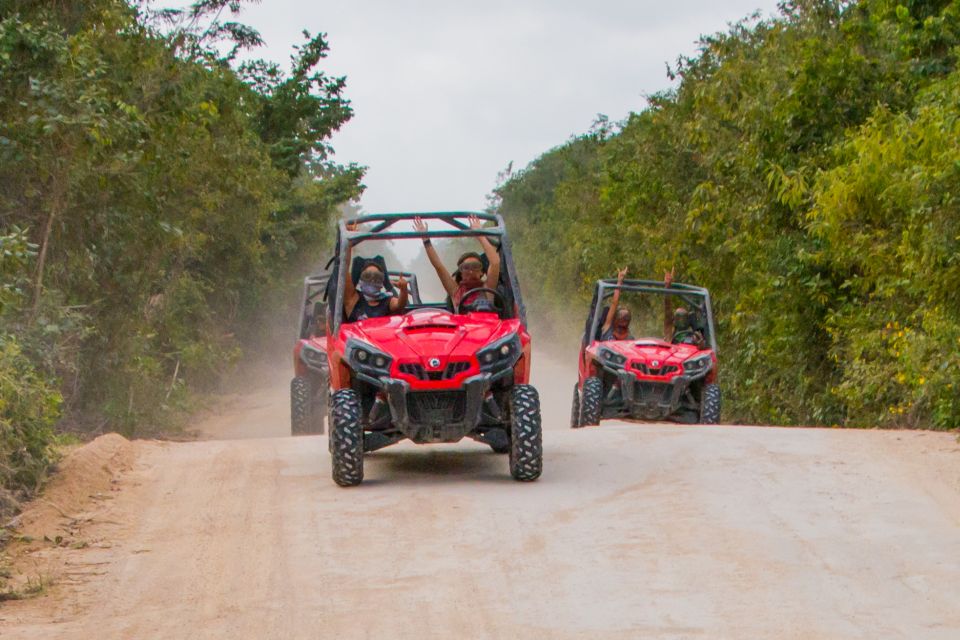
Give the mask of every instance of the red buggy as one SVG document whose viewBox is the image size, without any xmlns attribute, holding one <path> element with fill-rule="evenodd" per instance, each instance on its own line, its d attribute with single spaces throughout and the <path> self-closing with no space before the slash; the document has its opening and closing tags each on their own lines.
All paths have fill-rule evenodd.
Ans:
<svg viewBox="0 0 960 640">
<path fill-rule="evenodd" d="M 579 354 L 578 382 L 574 390 L 571 423 L 573 428 L 599 424 L 601 419 L 627 418 L 645 420 L 671 420 L 683 422 L 711 424 L 719 422 L 721 403 L 714 321 L 709 293 L 706 289 L 679 283 L 667 286 L 662 282 L 642 280 L 626 280 L 619 284 L 613 278 L 597 281 Z M 636 294 L 640 299 L 635 305 L 648 317 L 661 307 L 665 295 L 683 307 L 691 319 L 691 327 L 672 336 L 643 337 L 624 340 L 600 340 L 603 322 L 608 310 L 603 303 L 618 289 L 625 294 Z"/>
<path fill-rule="evenodd" d="M 511 477 L 523 481 L 535 480 L 541 474 L 542 456 L 539 396 L 530 383 L 531 343 L 503 219 L 499 215 L 464 212 L 437 213 L 365 215 L 339 224 L 334 265 L 326 290 L 328 305 L 325 341 L 329 382 L 330 442 L 333 480 L 342 487 L 362 483 L 364 454 L 406 439 L 419 444 L 456 442 L 466 437 L 488 444 L 495 452 L 508 453 Z M 464 295 L 462 303 L 410 301 L 404 314 L 349 322 L 344 319 L 344 288 L 337 275 L 352 267 L 345 264 L 349 246 L 361 249 L 364 241 L 476 237 L 483 235 L 495 245 L 502 262 L 498 281 Z M 406 230 L 416 217 L 431 221 L 438 228 L 423 232 Z M 466 223 L 472 214 L 488 225 L 474 230 Z"/>
</svg>

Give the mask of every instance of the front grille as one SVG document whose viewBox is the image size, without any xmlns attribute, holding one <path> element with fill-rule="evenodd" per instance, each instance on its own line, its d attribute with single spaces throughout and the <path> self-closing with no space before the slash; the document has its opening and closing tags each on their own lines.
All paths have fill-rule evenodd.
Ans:
<svg viewBox="0 0 960 640">
<path fill-rule="evenodd" d="M 418 363 L 404 363 L 399 365 L 398 370 L 402 373 L 414 377 L 419 380 L 430 381 L 450 380 L 459 374 L 469 369 L 470 365 L 469 361 L 459 361 L 455 362 L 449 362 L 443 371 L 426 371 L 422 365 Z"/>
<path fill-rule="evenodd" d="M 464 419 L 466 405 L 465 392 L 459 391 L 452 392 L 412 392 L 407 395 L 407 407 L 409 418 L 413 423 L 436 425 L 443 425 L 460 422 Z"/>
<path fill-rule="evenodd" d="M 670 384 L 666 383 L 638 382 L 635 392 L 635 397 L 640 403 L 647 404 L 670 404 L 672 401 L 674 386 Z"/>
<path fill-rule="evenodd" d="M 398 368 L 399 372 L 408 375 L 415 377 L 418 379 L 426 379 L 424 369 L 421 364 L 411 363 L 399 364 Z"/>
<path fill-rule="evenodd" d="M 461 361 L 457 362 L 449 362 L 444 372 L 444 379 L 450 379 L 461 373 L 467 371 L 470 367 L 469 361 Z"/>
<path fill-rule="evenodd" d="M 632 368 L 646 375 L 663 376 L 678 371 L 680 367 L 673 365 L 668 365 L 657 368 L 653 368 L 644 363 L 634 362 Z"/>
</svg>

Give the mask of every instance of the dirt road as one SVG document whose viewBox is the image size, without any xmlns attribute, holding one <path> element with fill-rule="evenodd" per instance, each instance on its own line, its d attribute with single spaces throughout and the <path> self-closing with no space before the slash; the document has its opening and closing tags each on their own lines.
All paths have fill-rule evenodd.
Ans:
<svg viewBox="0 0 960 640">
<path fill-rule="evenodd" d="M 565 428 L 570 377 L 541 375 L 547 417 L 545 475 L 535 484 L 519 484 L 509 480 L 506 460 L 475 443 L 438 447 L 397 446 L 368 456 L 365 484 L 349 490 L 331 483 L 325 437 L 280 438 L 288 432 L 284 371 L 274 387 L 236 400 L 231 408 L 200 425 L 208 434 L 225 439 L 186 443 L 134 442 L 129 470 L 120 473 L 110 498 L 98 501 L 78 534 L 90 544 L 34 552 L 35 571 L 48 572 L 55 582 L 44 596 L 0 607 L 0 636 L 12 638 L 635 638 L 960 638 L 960 446 L 953 435 L 927 433 L 617 424 L 575 431 Z"/>
</svg>

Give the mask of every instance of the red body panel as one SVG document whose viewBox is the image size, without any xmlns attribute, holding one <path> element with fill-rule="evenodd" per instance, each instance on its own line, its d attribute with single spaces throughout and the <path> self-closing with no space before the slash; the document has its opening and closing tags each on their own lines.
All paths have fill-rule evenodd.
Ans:
<svg viewBox="0 0 960 640">
<path fill-rule="evenodd" d="M 313 337 L 309 339 L 301 339 L 297 341 L 293 354 L 294 372 L 295 376 L 307 376 L 310 370 L 300 357 L 303 348 L 305 344 L 309 343 L 313 348 L 322 352 L 326 352 L 327 346 L 327 341 L 326 337 Z"/>
<path fill-rule="evenodd" d="M 579 381 L 581 388 L 585 378 L 599 374 L 599 367 L 597 363 L 600 358 L 598 351 L 601 346 L 610 349 L 628 359 L 623 367 L 639 379 L 661 382 L 671 381 L 675 376 L 683 375 L 683 362 L 694 357 L 710 354 L 713 366 L 704 379 L 708 383 L 715 382 L 717 375 L 717 357 L 711 349 L 698 349 L 695 345 L 681 344 L 672 344 L 657 338 L 640 338 L 632 340 L 612 341 L 594 341 L 585 349 L 581 349 L 579 368 Z M 661 375 L 644 372 L 633 365 L 645 365 L 648 369 L 661 370 Z M 674 367 L 673 371 L 663 372 L 665 367 Z"/>
<path fill-rule="evenodd" d="M 350 387 L 350 369 L 340 362 L 346 348 L 347 341 L 352 338 L 367 343 L 391 357 L 390 377 L 406 381 L 412 391 L 438 391 L 459 389 L 465 379 L 481 373 L 476 351 L 515 332 L 519 335 L 523 354 L 514 369 L 516 383 L 525 384 L 529 382 L 530 337 L 519 319 L 502 320 L 494 313 L 473 313 L 458 315 L 443 310 L 425 310 L 413 314 L 369 319 L 341 325 L 338 335 L 328 337 L 326 346 L 330 367 L 330 385 L 333 390 Z M 419 365 L 427 372 L 444 371 L 449 363 L 465 362 L 464 369 L 448 380 L 421 380 L 416 375 L 400 371 L 401 365 Z"/>
</svg>

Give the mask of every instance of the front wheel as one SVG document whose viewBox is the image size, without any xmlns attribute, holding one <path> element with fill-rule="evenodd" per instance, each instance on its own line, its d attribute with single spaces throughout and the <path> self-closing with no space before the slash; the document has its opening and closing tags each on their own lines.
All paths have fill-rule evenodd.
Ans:
<svg viewBox="0 0 960 640">
<path fill-rule="evenodd" d="M 715 384 L 706 384 L 703 389 L 701 397 L 701 401 L 699 421 L 702 424 L 719 424 L 721 416 L 721 391 L 719 386 Z"/>
<path fill-rule="evenodd" d="M 529 385 L 517 385 L 511 390 L 510 399 L 511 433 L 511 445 L 509 458 L 511 475 L 516 481 L 533 481 L 540 477 L 542 470 L 542 429 L 539 397 L 535 388 Z"/>
<path fill-rule="evenodd" d="M 351 389 L 342 389 L 334 392 L 331 397 L 331 424 L 328 444 L 331 455 L 332 476 L 335 483 L 343 487 L 359 485 L 363 479 L 363 431 L 361 423 L 361 408 L 358 394 Z"/>
<path fill-rule="evenodd" d="M 576 383 L 574 389 L 571 412 L 571 428 L 575 429 L 582 427 L 580 410 L 581 410 L 579 383 Z"/>
<path fill-rule="evenodd" d="M 310 429 L 309 433 L 322 434 L 325 432 L 325 423 L 327 419 L 329 400 L 329 395 L 328 380 L 324 377 L 319 377 L 314 382 L 313 400 L 312 403 Z"/>
<path fill-rule="evenodd" d="M 291 412 L 291 435 L 296 435 L 308 433 L 311 419 L 312 392 L 310 382 L 308 378 L 300 376 L 296 376 L 291 381 L 290 390 Z"/>
<path fill-rule="evenodd" d="M 603 389 L 602 380 L 598 377 L 593 376 L 587 378 L 584 382 L 582 392 L 580 418 L 580 426 L 590 426 L 599 425 L 601 416 Z"/>
</svg>

